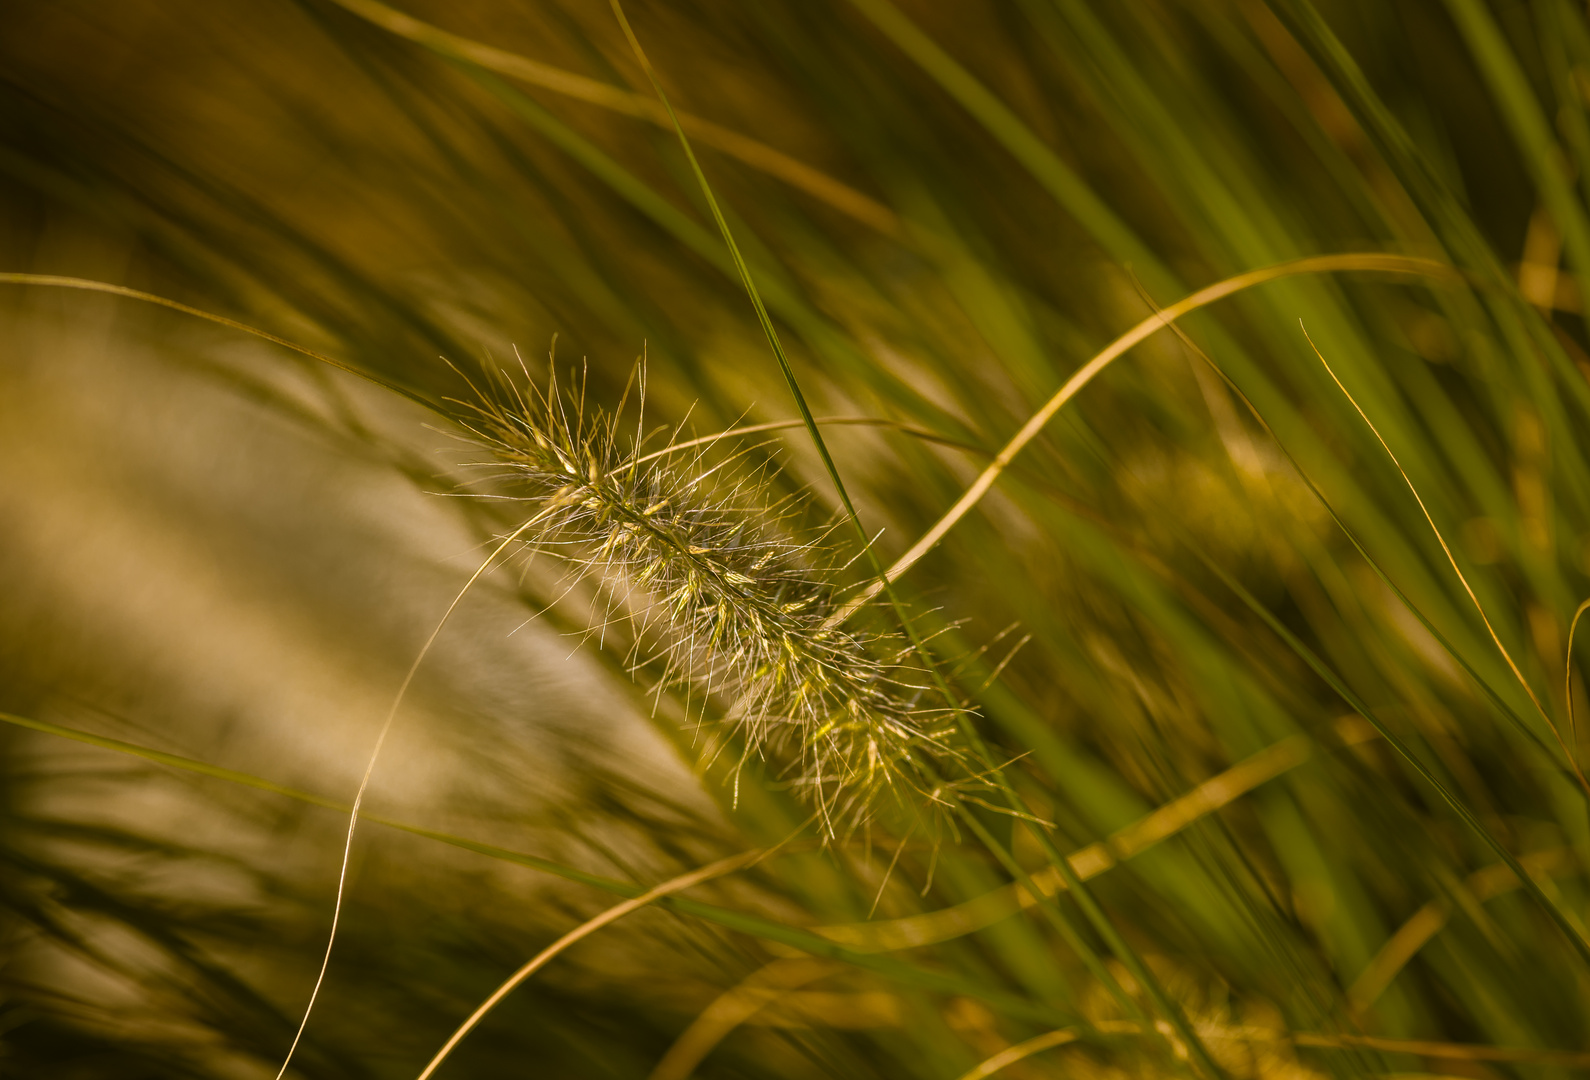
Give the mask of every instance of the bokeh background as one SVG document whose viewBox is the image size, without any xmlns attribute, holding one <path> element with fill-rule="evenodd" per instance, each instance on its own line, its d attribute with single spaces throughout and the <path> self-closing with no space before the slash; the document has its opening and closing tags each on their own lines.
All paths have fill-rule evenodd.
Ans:
<svg viewBox="0 0 1590 1080">
<path fill-rule="evenodd" d="M 818 416 L 872 417 L 939 434 L 933 443 L 891 426 L 827 428 L 837 464 L 885 560 L 903 553 L 1074 369 L 1154 309 L 1234 274 L 1314 254 L 1393 251 L 1452 264 L 1459 279 L 1309 274 L 1257 287 L 1152 337 L 1086 389 L 900 588 L 1019 787 L 1068 851 L 1102 839 L 1275 745 L 1313 748 L 1227 786 L 1222 808 L 1180 812 L 1174 836 L 1095 880 L 1097 898 L 1232 1076 L 1566 1076 L 1590 1065 L 1590 970 L 1513 874 L 1332 684 L 1344 686 L 1513 854 L 1582 935 L 1590 836 L 1565 683 L 1570 620 L 1590 588 L 1590 371 L 1579 284 L 1590 270 L 1590 23 L 1569 0 L 1119 0 L 636 2 L 627 9 L 722 203 Z M 605 3 L 52 1 L 0 8 L 0 271 L 73 276 L 141 289 L 267 330 L 408 390 L 408 396 L 244 334 L 121 297 L 0 284 L 0 868 L 0 1074 L 24 1077 L 274 1077 L 308 997 L 330 924 L 345 815 L 321 805 L 66 738 L 63 728 L 168 753 L 346 805 L 404 670 L 514 509 L 467 498 L 471 452 L 454 438 L 467 372 L 559 356 L 610 407 L 645 352 L 648 415 L 693 436 L 797 414 L 667 119 Z M 1005 886 L 1008 872 L 959 830 L 913 834 L 887 815 L 825 846 L 773 761 L 733 781 L 718 739 L 625 665 L 625 639 L 589 640 L 590 598 L 543 574 L 498 572 L 472 590 L 421 669 L 372 781 L 369 812 L 494 847 L 489 853 L 361 824 L 337 952 L 292 1076 L 415 1076 L 453 1028 L 520 962 L 616 898 L 581 874 L 641 887 L 804 828 L 805 846 L 688 895 L 772 926 L 824 927 L 947 909 Z M 819 963 L 754 928 L 653 908 L 601 931 L 517 991 L 443 1067 L 443 1077 L 958 1077 L 1012 1044 L 1068 1026 L 1080 1039 L 1008 1066 L 1011 1077 L 1189 1075 L 1171 1040 L 1120 1033 L 1124 1015 L 1073 947 L 1030 910 L 935 942 Z M 809 491 L 817 526 L 836 500 L 806 433 L 792 429 L 749 451 L 784 468 L 775 492 Z M 1044 860 L 1025 827 L 977 809 L 1028 870 Z M 1299 320 L 1406 468 L 1407 482 L 1312 351 Z"/>
</svg>

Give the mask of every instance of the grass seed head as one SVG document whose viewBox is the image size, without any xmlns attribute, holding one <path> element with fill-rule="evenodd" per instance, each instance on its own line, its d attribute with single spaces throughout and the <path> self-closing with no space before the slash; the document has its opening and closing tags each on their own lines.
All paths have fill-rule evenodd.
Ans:
<svg viewBox="0 0 1590 1080">
<path fill-rule="evenodd" d="M 552 377 L 542 391 L 527 375 L 523 387 L 508 379 L 470 403 L 464 424 L 502 483 L 502 493 L 524 502 L 533 524 L 522 537 L 527 549 L 553 551 L 600 585 L 615 605 L 604 625 L 627 620 L 635 629 L 629 667 L 654 673 L 658 692 L 681 690 L 702 716 L 713 715 L 737 731 L 747 756 L 771 757 L 782 766 L 784 778 L 817 804 L 828 827 L 864 818 L 880 793 L 912 791 L 919 784 L 912 753 L 946 754 L 952 714 L 934 706 L 899 637 L 827 625 L 840 593 L 837 568 L 822 536 L 805 543 L 794 538 L 801 500 L 773 498 L 775 468 L 722 441 L 646 455 L 617 410 L 589 409 L 582 393 L 570 401 Z"/>
</svg>

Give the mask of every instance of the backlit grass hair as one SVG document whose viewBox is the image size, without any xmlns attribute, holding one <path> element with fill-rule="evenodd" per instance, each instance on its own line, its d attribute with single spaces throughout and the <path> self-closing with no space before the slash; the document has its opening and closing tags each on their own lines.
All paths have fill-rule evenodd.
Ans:
<svg viewBox="0 0 1590 1080">
<path fill-rule="evenodd" d="M 951 714 L 932 706 L 899 635 L 836 626 L 841 586 L 825 532 L 804 543 L 791 534 L 802 515 L 798 498 L 772 498 L 774 465 L 753 465 L 723 437 L 670 445 L 644 453 L 644 365 L 639 366 L 638 418 L 632 431 L 622 419 L 630 387 L 615 410 L 588 409 L 584 393 L 560 393 L 554 371 L 542 391 L 525 371 L 524 386 L 508 376 L 469 404 L 464 426 L 490 455 L 485 463 L 502 483 L 498 495 L 523 501 L 530 513 L 521 540 L 528 550 L 552 552 L 601 584 L 615 606 L 609 617 L 635 626 L 629 669 L 660 671 L 656 691 L 679 690 L 696 717 L 717 713 L 743 740 L 743 754 L 773 758 L 786 780 L 816 802 L 828 827 L 865 816 L 876 796 L 891 789 L 920 787 L 912 754 L 946 754 Z"/>
</svg>

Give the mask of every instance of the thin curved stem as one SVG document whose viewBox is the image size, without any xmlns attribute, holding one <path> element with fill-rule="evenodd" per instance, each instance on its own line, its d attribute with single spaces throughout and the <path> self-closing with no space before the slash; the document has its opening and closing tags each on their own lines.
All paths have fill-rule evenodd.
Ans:
<svg viewBox="0 0 1590 1080">
<path fill-rule="evenodd" d="M 523 524 L 498 545 L 474 573 L 455 597 L 425 642 L 406 674 L 384 720 L 364 771 L 351 809 L 339 874 L 330 932 L 320 968 L 302 1018 L 291 1045 L 276 1076 L 276 1080 L 282 1080 L 301 1041 L 325 980 L 338 931 L 345 896 L 348 870 L 351 859 L 351 849 L 363 801 L 376 764 L 403 701 L 420 666 L 464 596 L 487 570 L 499 555 L 541 518 L 537 515 Z"/>
<path fill-rule="evenodd" d="M 1118 358 L 1162 328 L 1189 313 L 1250 288 L 1282 278 L 1308 274 L 1361 271 L 1403 274 L 1442 279 L 1459 279 L 1458 272 L 1449 265 L 1431 259 L 1379 253 L 1355 253 L 1305 258 L 1241 274 L 1207 287 L 1146 318 L 1089 360 L 1024 424 L 954 505 L 877 581 L 862 591 L 832 618 L 835 625 L 846 619 L 922 558 L 984 497 L 1006 468 L 1072 398 Z"/>
</svg>

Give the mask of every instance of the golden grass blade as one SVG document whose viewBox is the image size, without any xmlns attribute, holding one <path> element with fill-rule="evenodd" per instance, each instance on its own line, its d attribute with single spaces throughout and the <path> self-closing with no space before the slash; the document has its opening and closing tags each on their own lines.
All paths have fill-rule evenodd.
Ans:
<svg viewBox="0 0 1590 1080">
<path fill-rule="evenodd" d="M 653 99 L 504 50 L 456 35 L 421 21 L 376 0 L 333 0 L 337 5 L 387 31 L 440 53 L 552 92 L 672 129 L 666 109 Z M 886 206 L 816 169 L 757 140 L 697 116 L 680 111 L 678 121 L 690 137 L 802 191 L 881 233 L 897 238 L 903 231 L 898 217 Z"/>
<path fill-rule="evenodd" d="M 1348 1000 L 1355 1009 L 1362 1011 L 1373 1005 L 1402 969 L 1446 924 L 1449 914 L 1448 906 L 1441 900 L 1428 902 L 1411 917 L 1388 939 L 1347 991 Z"/>
<path fill-rule="evenodd" d="M 1445 899 L 1431 900 L 1404 923 L 1385 943 L 1348 990 L 1348 1000 L 1355 1009 L 1361 1011 L 1373 1005 L 1402 969 L 1445 925 L 1450 915 L 1450 905 Z M 1506 864 L 1494 864 L 1470 875 L 1464 884 L 1477 901 L 1485 901 L 1518 888 L 1523 884 Z M 1522 856 L 1519 861 L 1533 877 L 1546 878 L 1575 872 L 1578 868 L 1572 849 L 1558 848 Z"/>
<path fill-rule="evenodd" d="M 1047 1049 L 1076 1041 L 1080 1031 L 1074 1027 L 1048 1032 L 1010 1047 L 990 1057 L 961 1076 L 958 1080 L 982 1080 L 1027 1057 Z"/>
<path fill-rule="evenodd" d="M 896 580 L 927 553 L 979 502 L 1011 462 L 1076 394 L 1119 357 L 1160 329 L 1191 312 L 1258 285 L 1290 276 L 1357 271 L 1403 274 L 1448 280 L 1461 280 L 1457 271 L 1447 264 L 1428 259 L 1390 254 L 1355 253 L 1310 257 L 1244 273 L 1211 285 L 1148 317 L 1088 361 L 1024 425 L 955 504 L 917 542 L 888 569 L 882 581 L 873 583 L 833 616 L 836 624 L 843 621 L 879 593 L 885 583 Z"/>
<path fill-rule="evenodd" d="M 1410 490 L 1465 592 L 1478 612 L 1490 637 L 1517 681 L 1523 688 L 1541 717 L 1553 734 L 1586 795 L 1590 797 L 1590 785 L 1557 726 L 1550 718 L 1539 699 L 1496 632 L 1481 603 L 1459 566 L 1449 545 L 1412 481 L 1377 428 L 1344 385 L 1303 327 L 1304 336 L 1329 375 L 1379 442 Z"/>
<path fill-rule="evenodd" d="M 687 1080 L 699 1064 L 729 1034 L 773 1001 L 794 989 L 839 970 L 833 963 L 803 957 L 774 960 L 713 1000 L 677 1039 L 650 1073 L 648 1080 Z"/>
<path fill-rule="evenodd" d="M 771 1028 L 803 1028 L 854 1031 L 864 1031 L 903 1026 L 907 1023 L 904 1003 L 898 994 L 881 990 L 857 991 L 853 992 L 793 990 L 783 994 L 761 1011 L 756 1013 L 745 1022 L 747 1026 Z"/>
<path fill-rule="evenodd" d="M 560 938 L 510 976 L 453 1034 L 419 1075 L 418 1080 L 427 1080 L 469 1032 L 509 993 L 568 947 L 626 915 L 660 898 L 751 865 L 765 855 L 766 851 L 754 850 L 721 860 L 665 882 L 639 896 L 613 906 Z"/>
<path fill-rule="evenodd" d="M 1313 748 L 1307 737 L 1298 734 L 1272 746 L 1229 768 L 1106 839 L 1073 852 L 1067 859 L 1078 878 L 1087 881 L 1179 832 L 1206 815 L 1308 760 Z M 964 903 L 928 914 L 872 922 L 835 925 L 813 928 L 821 936 L 861 951 L 890 951 L 934 944 L 980 930 L 1038 902 L 1021 884 L 1013 883 Z M 1033 884 L 1048 898 L 1065 888 L 1058 872 L 1051 866 L 1032 875 Z"/>
</svg>

